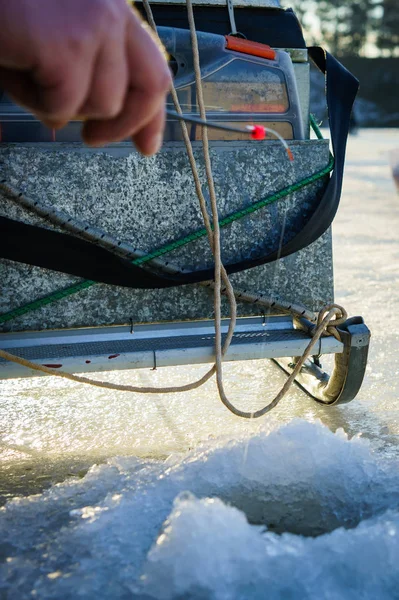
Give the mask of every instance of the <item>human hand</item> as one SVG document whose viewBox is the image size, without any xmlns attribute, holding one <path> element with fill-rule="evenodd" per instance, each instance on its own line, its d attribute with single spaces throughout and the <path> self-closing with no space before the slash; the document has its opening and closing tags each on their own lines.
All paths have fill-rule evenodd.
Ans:
<svg viewBox="0 0 399 600">
<path fill-rule="evenodd" d="M 0 0 L 0 86 L 18 103 L 24 106 L 51 128 L 60 128 L 73 119 L 79 118 L 85 121 L 82 132 L 85 142 L 90 145 L 102 145 L 131 137 L 139 150 L 146 155 L 154 154 L 161 146 L 165 119 L 165 98 L 171 83 L 170 73 L 162 51 L 147 27 L 125 0 L 22 0 Z"/>
</svg>

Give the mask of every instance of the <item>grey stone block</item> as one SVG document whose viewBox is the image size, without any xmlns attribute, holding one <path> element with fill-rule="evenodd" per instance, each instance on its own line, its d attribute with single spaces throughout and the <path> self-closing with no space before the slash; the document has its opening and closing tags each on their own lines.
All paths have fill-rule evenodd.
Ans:
<svg viewBox="0 0 399 600">
<path fill-rule="evenodd" d="M 87 221 L 146 253 L 204 226 L 185 150 L 180 143 L 167 143 L 155 158 L 144 158 L 124 143 L 99 151 L 86 150 L 81 144 L 0 145 L 0 171 L 7 181 L 28 196 L 65 211 L 74 217 Z M 2 331 L 89 326 L 127 323 L 131 317 L 135 322 L 199 319 L 213 317 L 212 295 L 198 284 L 164 290 L 136 290 L 97 284 L 90 289 L 19 318 L 4 325 Z M 220 218 L 244 207 L 321 169 L 329 162 L 328 141 L 311 140 L 290 143 L 295 159 L 291 164 L 279 142 L 216 142 L 212 144 L 212 160 Z M 252 292 L 272 293 L 279 297 L 303 303 L 314 310 L 333 299 L 331 236 L 329 232 L 305 250 L 277 262 L 236 274 L 231 278 L 234 285 Z M 291 235 L 293 227 L 305 221 L 312 212 L 323 190 L 324 182 L 320 181 L 222 229 L 223 260 L 227 263 L 261 255 L 276 244 L 285 225 L 285 240 Z M 74 277 L 4 260 L 0 264 L 0 309 L 2 313 L 77 281 Z M 169 253 L 164 259 L 190 269 L 206 268 L 213 264 L 206 238 Z M 49 227 L 54 227 L 16 205 L 11 199 L 1 197 L 0 214 Z M 200 143 L 193 143 L 205 195 L 206 183 Z M 239 315 L 259 314 L 259 308 L 240 303 Z M 223 313 L 227 315 L 227 304 L 223 299 Z"/>
</svg>

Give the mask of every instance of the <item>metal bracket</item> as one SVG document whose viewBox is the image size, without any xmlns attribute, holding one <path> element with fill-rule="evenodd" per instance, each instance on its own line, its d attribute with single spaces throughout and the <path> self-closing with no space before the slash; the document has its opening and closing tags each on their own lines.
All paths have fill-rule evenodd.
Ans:
<svg viewBox="0 0 399 600">
<path fill-rule="evenodd" d="M 234 7 L 233 0 L 227 0 L 227 4 L 228 12 L 230 22 L 231 34 L 229 35 L 236 35 L 237 33 L 236 25 L 235 20 Z"/>
<path fill-rule="evenodd" d="M 235 20 L 234 4 L 234 0 L 225 0 L 227 1 L 227 5 L 230 24 L 231 31 L 229 35 L 232 36 L 239 37 L 245 39 L 247 39 L 245 35 L 242 33 L 237 31 Z"/>
<path fill-rule="evenodd" d="M 307 361 L 301 370 L 295 381 L 299 387 L 318 402 L 328 406 L 347 403 L 354 399 L 359 391 L 362 384 L 366 368 L 370 338 L 370 331 L 361 317 L 354 317 L 347 320 L 344 324 L 337 328 L 344 346 L 343 352 L 335 354 L 335 364 L 330 376 L 312 361 Z M 292 359 L 286 358 L 278 358 L 273 361 L 284 371 L 289 375 L 293 371 Z"/>
</svg>

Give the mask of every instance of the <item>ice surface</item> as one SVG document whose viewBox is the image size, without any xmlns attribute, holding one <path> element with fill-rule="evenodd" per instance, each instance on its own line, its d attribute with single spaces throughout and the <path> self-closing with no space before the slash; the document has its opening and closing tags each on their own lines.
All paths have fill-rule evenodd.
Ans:
<svg viewBox="0 0 399 600">
<path fill-rule="evenodd" d="M 8 600 L 31 598 L 66 600 L 80 598 L 89 600 L 141 598 L 170 599 L 176 598 L 245 599 L 270 598 L 394 598 L 399 580 L 399 550 L 397 534 L 399 523 L 399 476 L 397 462 L 373 455 L 366 441 L 356 438 L 349 440 L 342 431 L 334 434 L 322 425 L 298 420 L 275 431 L 227 443 L 216 441 L 186 455 L 172 457 L 165 463 L 128 458 L 112 459 L 105 465 L 93 467 L 83 479 L 57 485 L 39 495 L 10 502 L 0 511 L 0 543 L 5 559 L 0 579 Z"/>
</svg>

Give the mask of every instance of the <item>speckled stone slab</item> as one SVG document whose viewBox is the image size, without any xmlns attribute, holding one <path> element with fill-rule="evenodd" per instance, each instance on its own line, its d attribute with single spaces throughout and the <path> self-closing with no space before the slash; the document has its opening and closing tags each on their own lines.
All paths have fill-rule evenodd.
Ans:
<svg viewBox="0 0 399 600">
<path fill-rule="evenodd" d="M 79 144 L 0 145 L 0 173 L 11 184 L 28 196 L 90 223 L 145 252 L 164 245 L 202 227 L 203 223 L 185 150 L 180 143 L 167 143 L 155 158 L 144 158 L 125 144 L 116 145 L 101 151 L 88 150 Z M 2 331 L 90 326 L 127 323 L 131 318 L 135 323 L 208 318 L 212 316 L 212 295 L 199 284 L 164 290 L 135 290 L 98 284 L 83 292 L 4 324 Z M 329 161 L 328 141 L 292 142 L 295 159 L 291 164 L 279 142 L 217 142 L 212 145 L 212 160 L 220 217 L 242 208 L 323 168 Z M 333 299 L 331 236 L 328 232 L 313 245 L 298 253 L 270 265 L 255 268 L 232 276 L 232 283 L 251 292 L 272 293 L 282 298 L 302 302 L 314 310 Z M 263 254 L 279 240 L 285 225 L 284 239 L 289 239 L 293 226 L 306 221 L 322 193 L 323 180 L 222 229 L 223 260 L 227 263 Z M 77 281 L 74 277 L 4 260 L 0 264 L 0 313 L 4 312 Z M 207 242 L 204 238 L 169 254 L 164 259 L 189 269 L 205 268 L 213 264 Z M 10 199 L 1 197 L 0 214 L 52 228 L 50 224 L 19 207 Z M 200 143 L 193 143 L 205 196 L 207 191 Z M 258 308 L 243 304 L 239 306 L 239 315 L 259 314 Z M 228 314 L 225 301 L 223 311 Z"/>
</svg>

